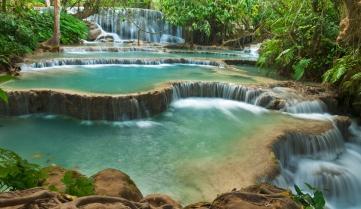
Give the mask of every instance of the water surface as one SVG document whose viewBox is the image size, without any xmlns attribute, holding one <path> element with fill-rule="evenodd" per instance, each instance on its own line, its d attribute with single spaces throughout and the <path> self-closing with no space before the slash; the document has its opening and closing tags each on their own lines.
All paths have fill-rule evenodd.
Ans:
<svg viewBox="0 0 361 209">
<path fill-rule="evenodd" d="M 280 114 L 272 113 L 259 107 L 240 102 L 218 99 L 190 98 L 174 102 L 168 110 L 157 117 L 146 120 L 126 122 L 96 122 L 82 121 L 56 116 L 39 115 L 16 117 L 0 117 L 0 147 L 8 148 L 15 151 L 30 161 L 46 166 L 54 163 L 65 167 L 77 169 L 87 175 L 92 175 L 105 168 L 117 168 L 129 174 L 135 181 L 145 195 L 151 193 L 166 193 L 185 203 L 203 200 L 203 193 L 211 193 L 214 198 L 218 191 L 216 186 L 210 187 L 206 177 L 221 174 L 211 169 L 205 174 L 197 170 L 194 165 L 203 165 L 207 162 L 230 162 L 229 157 L 239 158 L 239 154 L 246 153 L 246 150 L 242 151 L 242 144 L 247 142 L 250 138 L 249 136 L 260 131 L 271 130 L 266 124 L 277 124 Z M 203 181 L 193 182 L 193 177 L 203 175 Z M 239 146 L 236 150 L 234 145 Z M 225 176 L 220 176 L 225 180 Z"/>
<path fill-rule="evenodd" d="M 150 90 L 163 83 L 180 80 L 205 81 L 220 81 L 225 82 L 248 83 L 254 82 L 253 78 L 243 75 L 239 72 L 226 70 L 221 68 L 207 66 L 187 65 L 87 65 L 83 66 L 63 66 L 46 68 L 29 70 L 22 73 L 18 79 L 0 85 L 5 88 L 16 89 L 61 89 L 95 93 L 119 94 L 128 93 L 133 93 L 143 91 Z"/>
</svg>

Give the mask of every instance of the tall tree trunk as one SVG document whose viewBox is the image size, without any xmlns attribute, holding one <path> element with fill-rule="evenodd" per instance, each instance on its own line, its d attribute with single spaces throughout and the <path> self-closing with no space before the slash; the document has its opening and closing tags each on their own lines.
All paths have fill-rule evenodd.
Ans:
<svg viewBox="0 0 361 209">
<path fill-rule="evenodd" d="M 361 0 L 343 0 L 343 18 L 340 24 L 340 32 L 338 37 L 337 40 L 340 44 L 342 44 L 346 46 L 350 46 L 356 48 L 361 48 L 361 29 L 360 31 L 361 25 Z"/>
<path fill-rule="evenodd" d="M 60 4 L 60 0 L 54 0 L 54 22 L 53 37 L 49 40 L 48 40 L 47 44 L 55 47 L 59 47 L 60 43 L 61 32 L 60 29 L 60 15 L 61 9 Z"/>
<path fill-rule="evenodd" d="M 6 10 L 6 0 L 2 0 L 2 12 L 4 12 L 5 14 Z"/>
</svg>

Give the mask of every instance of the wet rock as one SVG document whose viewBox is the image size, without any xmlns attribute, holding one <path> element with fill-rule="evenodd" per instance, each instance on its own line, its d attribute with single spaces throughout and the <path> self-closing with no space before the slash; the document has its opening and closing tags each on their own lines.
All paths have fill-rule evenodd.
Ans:
<svg viewBox="0 0 361 209">
<path fill-rule="evenodd" d="M 294 202 L 290 197 L 288 191 L 269 185 L 264 184 L 260 184 L 262 185 L 252 186 L 242 190 L 223 194 L 217 197 L 211 205 L 210 209 L 301 209 L 301 207 Z"/>
<path fill-rule="evenodd" d="M 144 197 L 131 178 L 126 174 L 118 170 L 114 169 L 106 169 L 98 173 L 93 176 L 94 182 L 95 194 L 108 196 L 119 197 L 125 198 L 125 199 L 138 202 Z"/>
<path fill-rule="evenodd" d="M 201 202 L 197 203 L 191 204 L 183 208 L 186 209 L 209 209 L 211 207 L 211 203 L 207 202 Z"/>
<path fill-rule="evenodd" d="M 347 139 L 350 135 L 349 128 L 352 122 L 352 121 L 349 117 L 345 116 L 338 116 L 334 118 L 334 121 L 336 125 L 340 131 L 343 136 L 343 137 Z"/>
<path fill-rule="evenodd" d="M 152 195 L 148 195 L 141 200 L 140 202 L 143 203 L 147 203 L 151 206 L 158 209 L 181 209 L 182 207 L 181 205 L 170 197 L 166 195 L 162 194 L 150 194 Z"/>
</svg>

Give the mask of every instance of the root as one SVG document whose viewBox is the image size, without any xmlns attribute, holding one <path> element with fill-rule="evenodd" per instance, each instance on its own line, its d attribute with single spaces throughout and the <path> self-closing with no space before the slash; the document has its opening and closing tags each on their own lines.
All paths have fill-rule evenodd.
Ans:
<svg viewBox="0 0 361 209">
<path fill-rule="evenodd" d="M 19 197 L 8 199 L 0 199 L 0 205 L 3 207 L 17 206 L 18 205 L 30 204 L 40 199 L 55 198 L 56 200 L 57 196 L 55 193 L 54 193 L 46 191 L 41 191 L 32 194 L 28 196 L 23 197 Z"/>
</svg>

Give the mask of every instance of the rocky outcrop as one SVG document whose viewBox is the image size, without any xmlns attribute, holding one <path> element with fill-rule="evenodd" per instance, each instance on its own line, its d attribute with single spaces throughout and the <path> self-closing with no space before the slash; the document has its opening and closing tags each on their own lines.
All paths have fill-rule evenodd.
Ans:
<svg viewBox="0 0 361 209">
<path fill-rule="evenodd" d="M 114 169 L 107 169 L 98 173 L 93 176 L 95 194 L 100 195 L 108 196 L 119 197 L 132 201 L 138 202 L 144 197 L 131 178 L 126 174 L 118 170 Z"/>
<path fill-rule="evenodd" d="M 168 197 L 163 195 L 151 196 L 139 202 L 118 197 L 102 196 L 90 196 L 78 198 L 73 200 L 62 194 L 38 188 L 13 192 L 0 193 L 0 206 L 5 209 L 35 208 L 40 209 L 175 209 L 182 208 L 178 203 Z M 186 209 L 271 209 L 301 209 L 291 198 L 288 191 L 265 184 L 260 185 L 254 186 L 238 191 L 234 191 L 227 193 L 221 195 L 214 200 L 212 204 L 206 203 L 198 203 L 187 206 Z"/>
<path fill-rule="evenodd" d="M 260 185 L 252 186 L 241 190 L 223 194 L 216 198 L 211 205 L 210 209 L 301 209 L 301 207 L 294 202 L 290 197 L 290 193 L 282 189 L 266 184 L 262 184 Z"/>
<path fill-rule="evenodd" d="M 88 40 L 91 41 L 95 41 L 97 38 L 102 32 L 102 28 L 98 25 L 97 24 L 92 22 L 86 21 L 86 23 L 89 29 L 88 36 Z"/>
<path fill-rule="evenodd" d="M 144 118 L 158 114 L 166 110 L 169 104 L 172 93 L 172 87 L 167 87 L 161 90 L 157 90 L 140 94 L 134 94 L 123 96 L 84 95 L 76 93 L 45 90 L 23 91 L 13 91 L 8 93 L 9 99 L 8 105 L 4 103 L 0 103 L 0 115 L 19 115 L 39 113 L 43 113 L 65 115 L 85 120 L 127 120 Z"/>
</svg>

